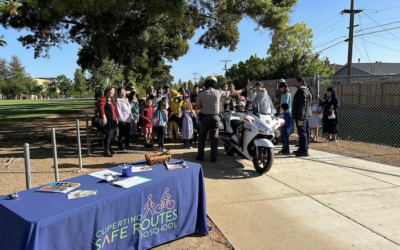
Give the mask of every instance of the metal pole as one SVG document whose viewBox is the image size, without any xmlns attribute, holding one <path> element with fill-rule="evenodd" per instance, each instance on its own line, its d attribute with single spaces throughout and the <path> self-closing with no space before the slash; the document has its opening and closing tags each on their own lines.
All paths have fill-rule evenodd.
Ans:
<svg viewBox="0 0 400 250">
<path fill-rule="evenodd" d="M 88 156 L 90 156 L 90 144 L 89 131 L 89 127 L 88 116 L 86 113 L 86 126 L 87 140 L 87 144 Z"/>
<path fill-rule="evenodd" d="M 53 149 L 54 168 L 55 172 L 55 181 L 58 182 L 59 180 L 58 166 L 57 157 L 56 139 L 55 130 L 54 128 L 53 128 L 51 128 L 51 133 Z"/>
<path fill-rule="evenodd" d="M 26 143 L 24 145 L 24 155 L 25 165 L 26 183 L 26 188 L 29 189 L 31 188 L 31 179 L 30 164 L 30 160 L 29 145 L 30 144 Z"/>
<path fill-rule="evenodd" d="M 80 134 L 79 123 L 79 119 L 76 120 L 77 134 L 78 149 L 79 159 L 79 169 L 82 170 L 82 162 L 81 147 Z"/>
</svg>

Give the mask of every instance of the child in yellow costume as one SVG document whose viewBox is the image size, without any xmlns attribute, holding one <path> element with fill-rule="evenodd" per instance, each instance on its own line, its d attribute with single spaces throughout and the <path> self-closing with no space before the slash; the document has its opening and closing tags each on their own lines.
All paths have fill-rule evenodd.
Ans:
<svg viewBox="0 0 400 250">
<path fill-rule="evenodd" d="M 170 108 L 171 110 L 170 117 L 169 121 L 170 125 L 171 138 L 175 140 L 178 139 L 178 125 L 180 118 L 181 120 L 182 112 L 181 108 L 183 102 L 182 95 L 178 92 L 172 89 L 171 91 Z"/>
</svg>

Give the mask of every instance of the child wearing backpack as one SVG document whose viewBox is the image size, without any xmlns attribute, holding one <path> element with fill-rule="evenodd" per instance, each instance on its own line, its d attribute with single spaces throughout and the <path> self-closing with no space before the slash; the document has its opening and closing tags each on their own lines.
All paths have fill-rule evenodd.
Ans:
<svg viewBox="0 0 400 250">
<path fill-rule="evenodd" d="M 193 122 L 192 117 L 195 117 L 196 115 L 192 108 L 192 104 L 190 103 L 188 103 L 185 108 L 185 110 L 183 114 L 182 127 L 182 138 L 184 142 L 184 148 L 187 149 L 187 141 L 191 142 L 190 143 L 190 147 L 188 148 L 193 148 L 192 142 L 194 131 Z"/>
<path fill-rule="evenodd" d="M 283 118 L 285 121 L 285 123 L 280 127 L 281 131 L 282 143 L 282 150 L 277 153 L 279 153 L 285 155 L 290 154 L 289 147 L 289 142 L 290 124 L 290 117 L 287 111 L 289 107 L 287 103 L 283 103 L 282 105 L 281 103 L 281 109 L 283 113 Z"/>
<path fill-rule="evenodd" d="M 164 101 L 160 100 L 157 105 L 158 107 L 153 116 L 153 127 L 155 128 L 157 135 L 157 139 L 159 150 L 159 152 L 165 152 L 166 150 L 164 147 L 165 134 L 165 130 L 168 119 L 168 113 L 166 109 L 166 104 Z"/>
</svg>

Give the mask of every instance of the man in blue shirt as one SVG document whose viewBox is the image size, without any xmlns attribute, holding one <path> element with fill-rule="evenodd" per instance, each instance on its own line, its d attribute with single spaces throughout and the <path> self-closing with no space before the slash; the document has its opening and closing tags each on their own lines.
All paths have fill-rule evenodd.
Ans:
<svg viewBox="0 0 400 250">
<path fill-rule="evenodd" d="M 182 88 L 184 92 L 188 95 L 191 100 L 192 98 L 192 92 L 189 88 L 188 90 L 188 83 L 186 82 L 184 82 Z"/>
</svg>

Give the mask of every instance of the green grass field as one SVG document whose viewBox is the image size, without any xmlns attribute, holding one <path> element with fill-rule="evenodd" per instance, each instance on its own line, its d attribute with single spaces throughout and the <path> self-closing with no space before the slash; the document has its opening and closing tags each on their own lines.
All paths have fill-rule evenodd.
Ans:
<svg viewBox="0 0 400 250">
<path fill-rule="evenodd" d="M 77 110 L 94 107 L 94 99 L 52 99 L 48 100 L 0 100 L 0 127 L 2 128 L 28 122 L 31 122 L 37 119 L 40 119 L 59 114 L 71 112 Z"/>
</svg>

